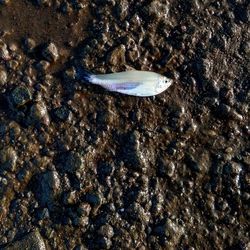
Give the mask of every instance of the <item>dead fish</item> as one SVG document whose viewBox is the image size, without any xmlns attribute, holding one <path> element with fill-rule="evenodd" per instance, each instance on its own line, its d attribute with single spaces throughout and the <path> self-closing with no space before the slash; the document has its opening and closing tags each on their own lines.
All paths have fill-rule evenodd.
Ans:
<svg viewBox="0 0 250 250">
<path fill-rule="evenodd" d="M 134 70 L 116 73 L 106 74 L 92 74 L 79 67 L 76 67 L 76 73 L 79 80 L 102 86 L 104 88 L 110 91 L 117 92 L 128 95 L 144 97 L 154 96 L 159 94 L 166 90 L 172 83 L 172 79 L 170 79 L 160 74 L 154 72 L 146 71 L 142 71 Z"/>
</svg>

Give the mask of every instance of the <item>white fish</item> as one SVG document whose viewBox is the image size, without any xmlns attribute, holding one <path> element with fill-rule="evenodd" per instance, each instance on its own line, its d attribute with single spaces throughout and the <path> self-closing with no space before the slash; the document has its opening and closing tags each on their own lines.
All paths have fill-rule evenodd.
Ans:
<svg viewBox="0 0 250 250">
<path fill-rule="evenodd" d="M 140 71 L 134 70 L 116 73 L 106 74 L 92 74 L 79 67 L 76 67 L 77 79 L 88 82 L 94 84 L 99 85 L 106 89 L 110 91 L 118 92 L 124 94 L 143 97 L 154 96 L 163 92 L 172 84 L 172 80 L 164 76 L 154 72 L 144 71 Z"/>
</svg>

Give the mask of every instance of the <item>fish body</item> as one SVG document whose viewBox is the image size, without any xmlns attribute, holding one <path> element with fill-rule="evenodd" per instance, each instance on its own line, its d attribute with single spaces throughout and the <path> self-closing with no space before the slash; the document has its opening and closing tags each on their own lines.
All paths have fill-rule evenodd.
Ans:
<svg viewBox="0 0 250 250">
<path fill-rule="evenodd" d="M 153 96 L 161 93 L 167 89 L 172 83 L 172 80 L 166 77 L 154 72 L 134 70 L 116 73 L 106 74 L 92 74 L 86 71 L 81 68 L 76 69 L 78 79 L 94 84 L 99 85 L 106 89 L 110 91 L 118 92 L 124 94 L 144 97 Z"/>
</svg>

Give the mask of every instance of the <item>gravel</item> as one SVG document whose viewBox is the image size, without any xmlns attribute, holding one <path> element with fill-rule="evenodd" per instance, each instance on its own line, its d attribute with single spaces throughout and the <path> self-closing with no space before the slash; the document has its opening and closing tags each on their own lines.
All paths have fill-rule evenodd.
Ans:
<svg viewBox="0 0 250 250">
<path fill-rule="evenodd" d="M 249 72 L 249 5 L 247 1 L 159 1 L 96 0 L 90 1 L 27 1 L 0 1 L 0 211 L 0 249 L 219 249 L 249 249 L 249 245 L 250 129 L 249 105 L 250 101 Z M 173 79 L 174 83 L 167 91 L 155 97 L 139 98 L 106 91 L 99 87 L 79 81 L 74 70 L 79 64 L 92 73 L 108 73 L 134 69 L 155 71 Z"/>
</svg>

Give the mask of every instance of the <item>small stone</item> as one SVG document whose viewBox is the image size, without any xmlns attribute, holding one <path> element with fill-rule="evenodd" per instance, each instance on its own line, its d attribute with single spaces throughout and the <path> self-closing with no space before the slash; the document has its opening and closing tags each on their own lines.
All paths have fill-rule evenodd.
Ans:
<svg viewBox="0 0 250 250">
<path fill-rule="evenodd" d="M 15 104 L 13 105 L 19 107 L 24 105 L 28 102 L 31 101 L 32 97 L 30 92 L 28 88 L 24 86 L 19 86 L 21 87 L 17 87 L 12 91 L 11 96 L 11 103 Z"/>
<path fill-rule="evenodd" d="M 105 237 L 100 237 L 102 238 L 97 238 L 96 241 L 97 249 L 110 249 L 112 245 L 112 241 L 109 239 Z"/>
<path fill-rule="evenodd" d="M 52 209 L 55 201 L 61 192 L 61 187 L 60 178 L 59 174 L 55 171 L 47 171 L 43 173 L 42 173 L 35 177 L 33 187 L 33 192 L 34 192 L 37 199 L 41 205 L 42 206 L 48 206 L 49 209 Z"/>
<path fill-rule="evenodd" d="M 17 155 L 16 151 L 11 147 L 7 147 L 9 148 L 3 149 L 0 152 L 0 169 L 6 169 L 11 171 L 15 171 L 16 167 L 17 157 Z"/>
<path fill-rule="evenodd" d="M 247 57 L 249 57 L 250 55 L 250 42 L 248 41 L 244 42 L 244 43 L 242 47 L 244 52 Z"/>
<path fill-rule="evenodd" d="M 44 60 L 41 61 L 36 65 L 38 70 L 45 71 L 49 68 L 50 64 L 50 63 Z"/>
<path fill-rule="evenodd" d="M 86 203 L 81 203 L 78 208 L 77 211 L 78 215 L 82 217 L 88 217 L 90 213 L 91 209 L 91 208 L 90 204 Z"/>
<path fill-rule="evenodd" d="M 152 18 L 159 19 L 163 18 L 167 18 L 168 16 L 169 8 L 168 4 L 164 3 L 166 4 L 160 2 L 156 0 L 155 0 L 150 3 L 150 4 L 145 7 L 144 6 L 143 12 L 148 16 Z"/>
<path fill-rule="evenodd" d="M 7 60 L 9 60 L 10 59 L 9 52 L 7 48 L 7 46 L 0 38 L 0 59 Z"/>
<path fill-rule="evenodd" d="M 140 56 L 140 54 L 139 50 L 136 49 L 128 51 L 127 56 L 127 57 L 130 61 L 134 62 L 138 60 Z"/>
<path fill-rule="evenodd" d="M 29 233 L 19 240 L 12 243 L 4 248 L 4 250 L 14 250 L 18 249 L 35 250 L 46 250 L 46 246 L 44 241 L 38 230 L 35 231 L 30 233 Z"/>
<path fill-rule="evenodd" d="M 217 116 L 221 118 L 228 118 L 230 115 L 231 110 L 230 106 L 229 106 L 225 104 L 220 104 L 218 107 L 217 112 Z"/>
<path fill-rule="evenodd" d="M 56 118 L 60 121 L 66 121 L 68 119 L 70 112 L 70 111 L 67 106 L 62 106 L 60 107 L 59 107 L 54 110 L 54 114 Z"/>
<path fill-rule="evenodd" d="M 185 161 L 186 165 L 193 171 L 195 172 L 199 172 L 200 171 L 200 167 L 198 163 L 196 162 L 192 156 L 188 155 L 187 154 Z"/>
<path fill-rule="evenodd" d="M 108 61 L 111 65 L 115 66 L 116 65 L 124 65 L 125 63 L 125 52 L 126 50 L 124 45 L 120 45 L 120 46 L 116 48 L 112 51 L 108 57 Z"/>
<path fill-rule="evenodd" d="M 114 235 L 114 231 L 112 226 L 108 224 L 101 226 L 99 230 L 98 229 L 98 234 L 99 234 L 109 239 L 113 237 Z"/>
<path fill-rule="evenodd" d="M 124 20 L 126 17 L 128 13 L 128 6 L 129 8 L 128 1 L 126 0 L 122 0 L 118 2 L 116 7 L 116 11 L 120 19 L 120 20 Z"/>
<path fill-rule="evenodd" d="M 63 170 L 70 173 L 74 173 L 78 170 L 79 170 L 83 168 L 83 162 L 81 157 L 78 153 L 72 152 L 67 152 L 62 158 L 62 162 L 61 163 Z"/>
<path fill-rule="evenodd" d="M 36 3 L 40 6 L 44 5 L 45 6 L 51 6 L 51 1 L 49 0 L 36 0 Z"/>
<path fill-rule="evenodd" d="M 76 202 L 76 192 L 74 191 L 70 192 L 68 192 L 64 194 L 64 196 L 63 200 L 65 205 L 69 205 L 77 203 Z"/>
<path fill-rule="evenodd" d="M 85 197 L 86 203 L 87 201 L 90 205 L 94 206 L 98 206 L 100 205 L 102 201 L 100 196 L 98 194 L 92 193 L 87 193 Z"/>
<path fill-rule="evenodd" d="M 0 85 L 4 85 L 7 81 L 7 74 L 5 70 L 1 69 L 0 70 Z"/>
<path fill-rule="evenodd" d="M 36 46 L 36 44 L 34 40 L 30 38 L 26 38 L 24 41 L 24 49 L 29 53 L 33 52 L 33 51 Z"/>
<path fill-rule="evenodd" d="M 19 64 L 18 61 L 14 60 L 10 60 L 10 62 L 9 60 L 7 64 L 10 69 L 15 70 L 16 70 Z"/>
<path fill-rule="evenodd" d="M 2 123 L 0 123 L 0 138 L 5 136 L 7 132 L 7 128 L 6 124 Z"/>
<path fill-rule="evenodd" d="M 162 177 L 169 176 L 167 177 L 172 177 L 174 175 L 175 169 L 175 164 L 173 162 L 169 162 L 162 159 L 161 158 L 158 162 L 157 167 L 157 171 L 159 176 Z"/>
<path fill-rule="evenodd" d="M 45 58 L 46 59 L 51 62 L 53 62 L 57 61 L 57 60 L 59 56 L 57 48 L 55 44 L 53 43 L 49 43 L 45 48 L 42 53 Z"/>
<path fill-rule="evenodd" d="M 50 120 L 46 106 L 43 102 L 39 102 L 32 105 L 32 106 L 30 110 L 30 115 L 31 123 L 35 124 L 36 123 L 42 123 L 49 126 Z"/>
</svg>

